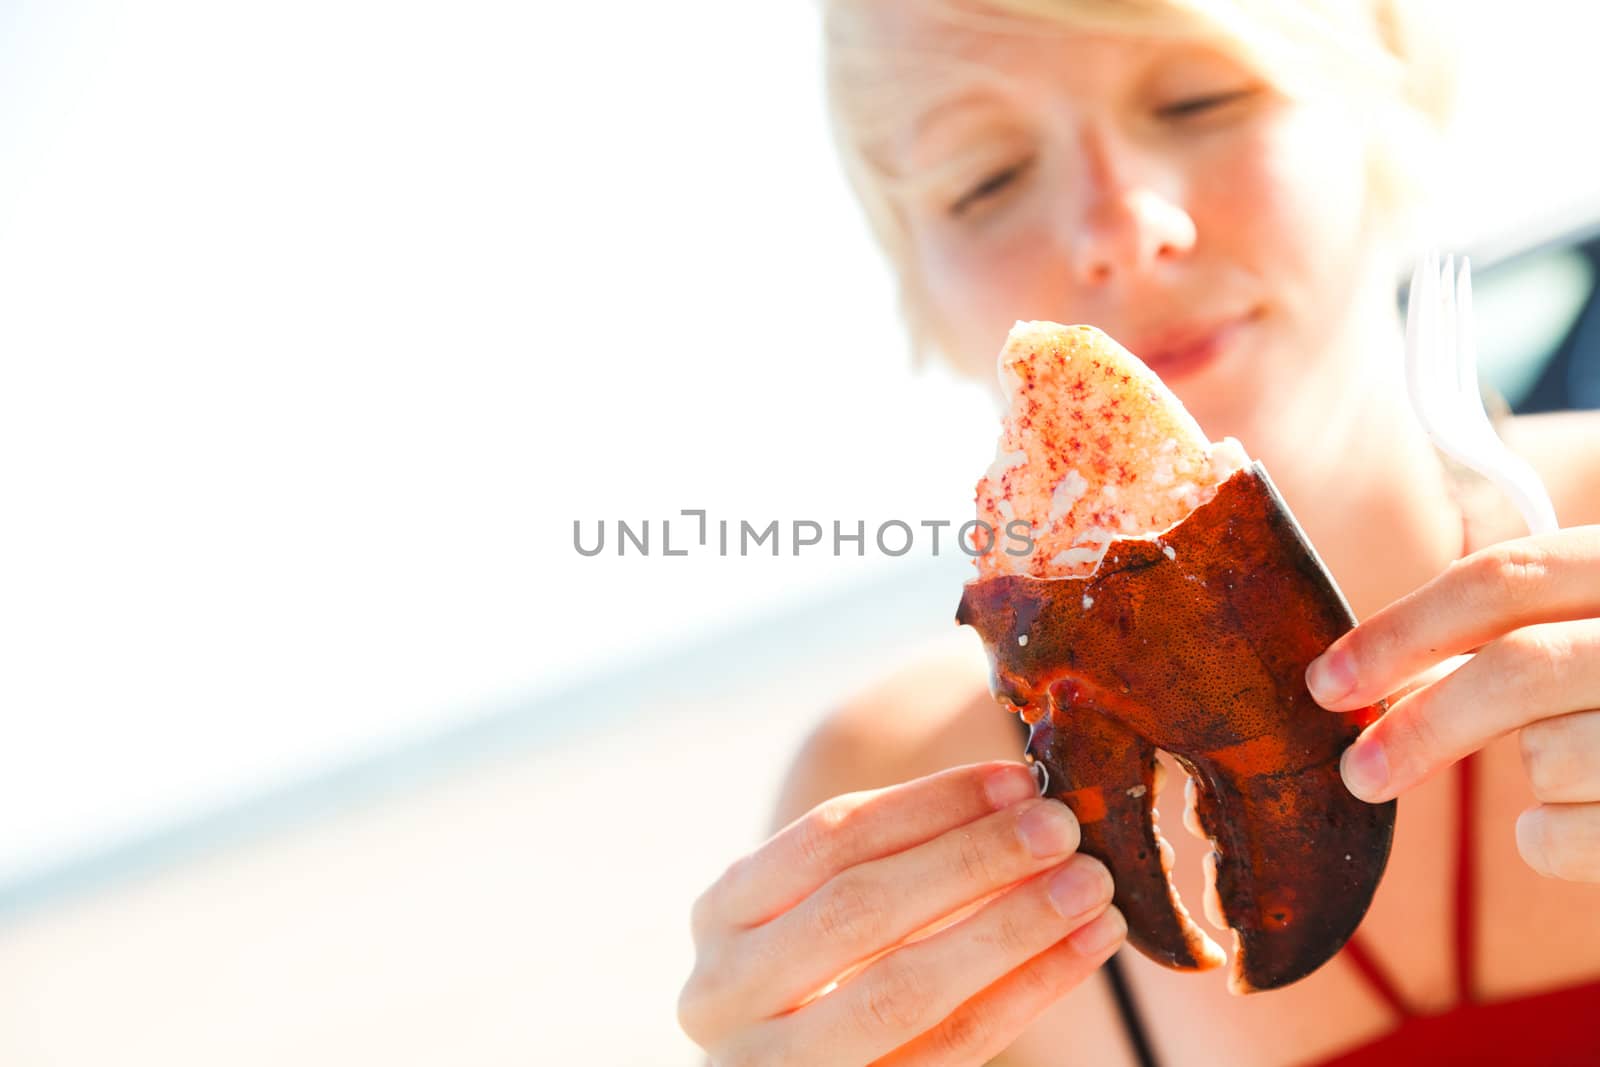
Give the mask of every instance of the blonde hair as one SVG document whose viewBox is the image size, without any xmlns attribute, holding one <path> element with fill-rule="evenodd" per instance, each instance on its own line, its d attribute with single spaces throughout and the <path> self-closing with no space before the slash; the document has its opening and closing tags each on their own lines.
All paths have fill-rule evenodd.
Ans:
<svg viewBox="0 0 1600 1067">
<path fill-rule="evenodd" d="M 1449 25 L 1429 0 L 980 0 L 901 0 L 920 4 L 948 25 L 1017 33 L 1019 19 L 1050 22 L 1069 30 L 1200 41 L 1229 52 L 1290 96 L 1330 83 L 1369 107 L 1376 126 L 1368 178 L 1371 201 L 1386 226 L 1401 230 L 1417 203 L 1437 146 L 1453 115 L 1456 83 L 1455 50 L 1446 32 Z M 884 44 L 871 41 L 862 10 L 889 0 L 822 0 L 828 109 L 841 162 L 877 240 L 894 269 L 915 362 L 930 354 L 948 355 L 948 344 L 917 278 L 909 230 L 896 194 L 906 182 L 886 161 L 883 147 L 894 132 L 879 101 L 893 92 L 908 68 L 929 81 L 957 77 L 970 62 L 951 52 L 894 53 L 897 73 L 890 73 Z"/>
</svg>

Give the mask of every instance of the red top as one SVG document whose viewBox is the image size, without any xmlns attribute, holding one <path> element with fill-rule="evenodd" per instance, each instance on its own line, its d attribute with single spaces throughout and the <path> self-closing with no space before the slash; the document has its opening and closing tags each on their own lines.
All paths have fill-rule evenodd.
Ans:
<svg viewBox="0 0 1600 1067">
<path fill-rule="evenodd" d="M 1487 1004 L 1477 1001 L 1472 984 L 1476 956 L 1472 925 L 1475 908 L 1472 820 L 1475 762 L 1471 756 L 1460 762 L 1454 920 L 1454 943 L 1457 965 L 1457 1005 L 1442 1013 L 1423 1016 L 1409 1006 L 1356 936 L 1342 950 L 1377 995 L 1400 1017 L 1398 1027 L 1383 1036 L 1321 1063 L 1317 1067 L 1388 1067 L 1392 1065 L 1516 1065 L 1522 1067 L 1595 1067 L 1600 1064 L 1600 981 Z"/>
</svg>

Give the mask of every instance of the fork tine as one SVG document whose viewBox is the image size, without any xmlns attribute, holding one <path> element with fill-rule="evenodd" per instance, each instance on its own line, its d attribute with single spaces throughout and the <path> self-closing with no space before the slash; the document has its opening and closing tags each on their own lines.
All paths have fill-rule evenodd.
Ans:
<svg viewBox="0 0 1600 1067">
<path fill-rule="evenodd" d="M 1440 408 L 1439 399 L 1434 383 L 1434 364 L 1438 342 L 1438 301 L 1437 294 L 1438 260 L 1437 252 L 1430 249 L 1424 260 L 1422 283 L 1419 295 L 1419 346 L 1418 359 L 1420 379 L 1430 425 L 1435 425 Z"/>
<path fill-rule="evenodd" d="M 1557 522 L 1548 494 L 1535 468 L 1506 448 L 1489 421 L 1477 384 L 1477 355 L 1472 326 L 1470 264 L 1463 258 L 1458 272 L 1453 255 L 1441 262 L 1439 252 L 1429 249 L 1415 269 L 1407 309 L 1406 334 L 1406 374 L 1415 413 L 1437 449 L 1497 484 L 1520 509 L 1532 534 L 1557 530 Z"/>
<path fill-rule="evenodd" d="M 1432 387 L 1439 390 L 1443 396 L 1453 401 L 1457 388 L 1456 355 L 1457 327 L 1453 270 L 1454 256 L 1448 254 L 1435 274 L 1437 289 L 1438 342 L 1435 346 L 1431 380 Z M 1453 403 L 1447 402 L 1440 406 L 1452 414 L 1456 410 Z"/>
<path fill-rule="evenodd" d="M 1449 382 L 1455 358 L 1453 332 L 1456 319 L 1448 301 L 1449 295 L 1440 281 L 1448 268 L 1446 258 L 1434 251 L 1434 267 L 1426 277 L 1429 288 L 1429 324 L 1434 341 L 1429 345 L 1429 365 L 1427 369 L 1427 389 L 1434 397 L 1434 425 L 1450 430 L 1451 396 L 1447 389 L 1442 389 L 1443 382 Z"/>
<path fill-rule="evenodd" d="M 1427 357 L 1427 386 L 1431 401 L 1434 425 L 1441 428 L 1447 428 L 1450 407 L 1448 395 L 1440 390 L 1440 373 L 1448 356 L 1449 339 L 1446 333 L 1448 318 L 1445 313 L 1440 285 L 1441 257 L 1436 250 L 1431 257 L 1427 291 L 1429 297 L 1427 307 L 1428 344 L 1425 350 Z"/>
</svg>

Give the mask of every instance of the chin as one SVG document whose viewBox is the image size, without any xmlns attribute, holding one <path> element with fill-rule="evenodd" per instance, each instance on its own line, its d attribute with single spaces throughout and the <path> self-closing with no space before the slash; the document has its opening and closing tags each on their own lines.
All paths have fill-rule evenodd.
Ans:
<svg viewBox="0 0 1600 1067">
<path fill-rule="evenodd" d="M 1345 408 L 1344 397 L 1360 375 L 1335 373 L 1304 344 L 1278 343 L 1263 331 L 1229 352 L 1198 374 L 1168 384 L 1212 440 L 1225 436 L 1235 437 L 1253 452 L 1265 454 L 1320 438 L 1319 429 L 1333 412 Z"/>
</svg>

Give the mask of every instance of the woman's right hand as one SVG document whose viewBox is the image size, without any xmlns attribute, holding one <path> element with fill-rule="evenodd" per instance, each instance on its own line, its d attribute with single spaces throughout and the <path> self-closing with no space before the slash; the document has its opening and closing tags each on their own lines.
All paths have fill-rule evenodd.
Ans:
<svg viewBox="0 0 1600 1067">
<path fill-rule="evenodd" d="M 748 1064 L 981 1064 L 1007 1047 L 1037 1015 L 1094 971 L 1123 942 L 1127 924 L 1111 902 L 1112 880 L 1102 863 L 1078 853 L 1079 824 L 1065 804 L 1037 796 L 1033 776 L 1022 763 L 993 762 L 961 767 L 881 790 L 847 794 L 821 804 L 729 868 L 696 902 L 692 922 L 698 959 L 678 1002 L 681 1025 L 719 1067 Z"/>
</svg>

